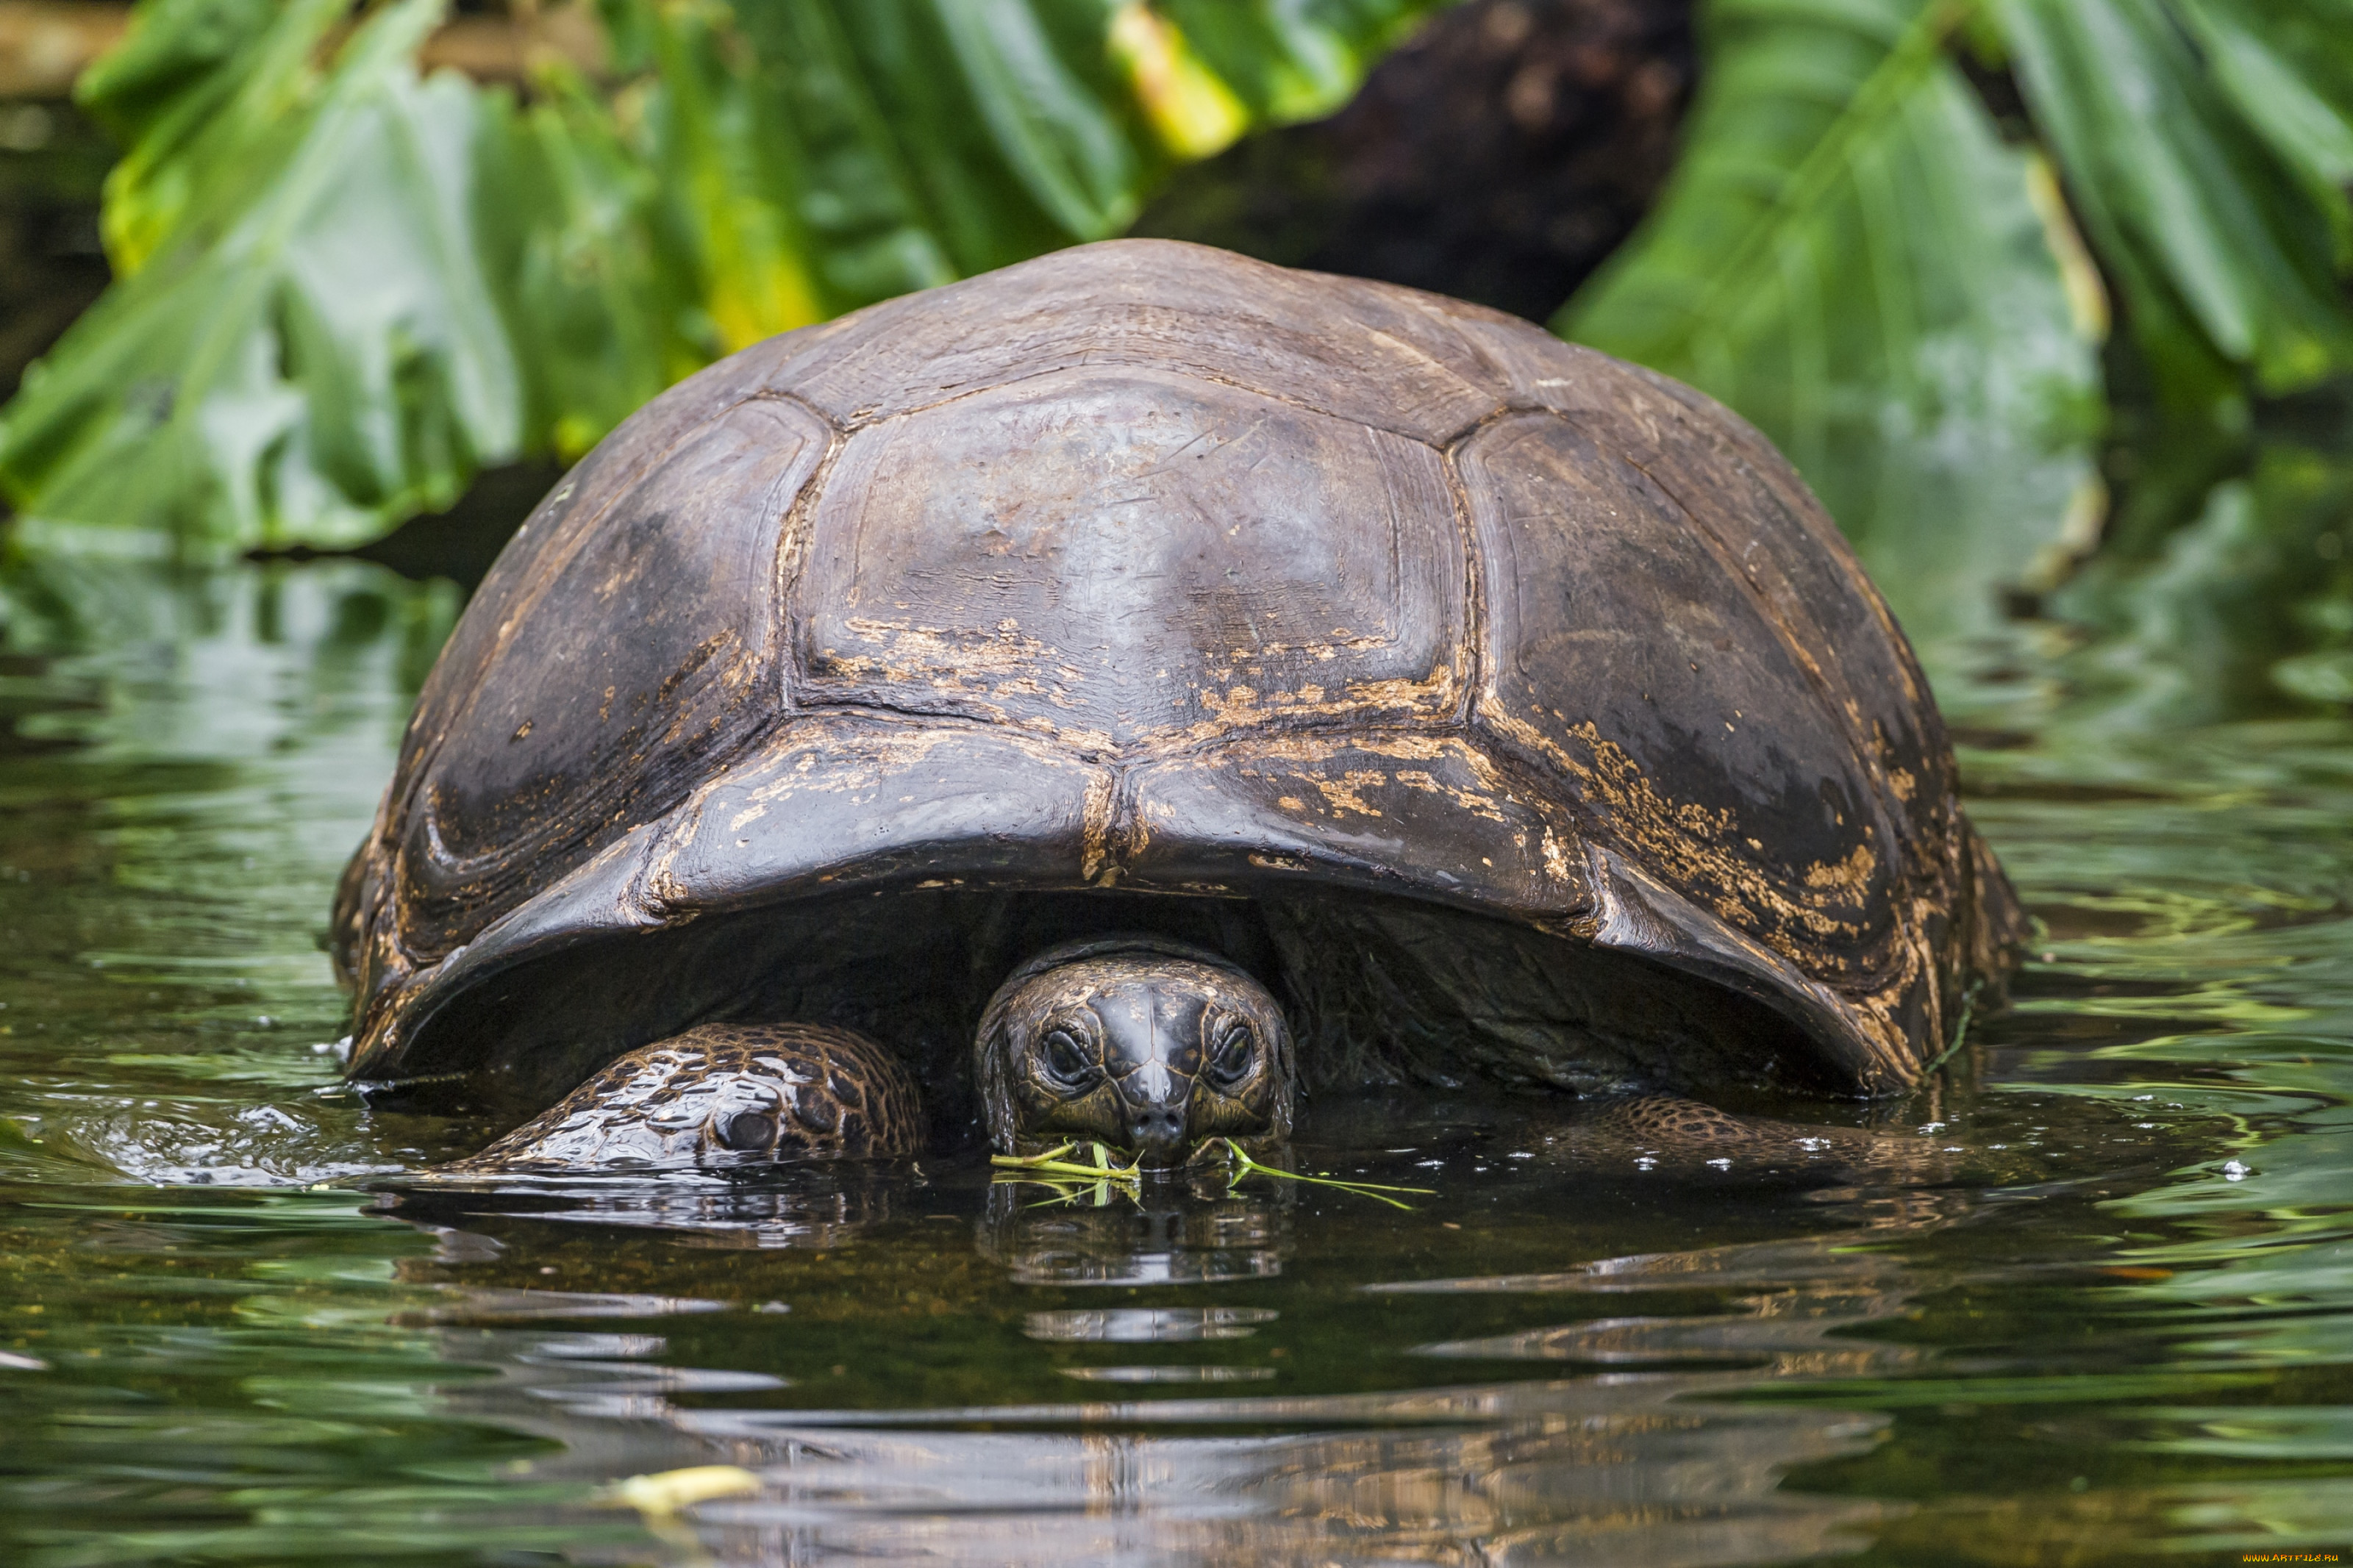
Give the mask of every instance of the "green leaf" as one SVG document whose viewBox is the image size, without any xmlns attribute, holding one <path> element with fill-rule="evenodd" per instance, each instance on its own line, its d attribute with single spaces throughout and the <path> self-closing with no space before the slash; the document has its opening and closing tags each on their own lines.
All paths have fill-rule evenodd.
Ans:
<svg viewBox="0 0 2353 1568">
<path fill-rule="evenodd" d="M 1166 170 L 1258 124 L 1328 110 L 1355 88 L 1372 58 L 1439 1 L 1433 0 L 596 0 L 610 47 L 610 82 L 543 63 L 522 99 L 448 75 L 419 82 L 412 61 L 444 8 L 431 0 L 143 0 L 126 44 L 89 74 L 81 97 L 129 145 L 110 183 L 104 224 L 120 281 L 0 412 L 0 483 L 22 510 L 65 521 L 166 525 L 198 542 L 353 543 L 456 496 L 477 464 L 549 447 L 575 455 L 661 386 L 746 343 L 874 300 L 1120 231 Z"/>
<path fill-rule="evenodd" d="M 1997 0 L 1994 10 L 2034 121 L 2063 165 L 2071 199 L 2124 297 L 2125 315 L 2164 393 L 2178 407 L 2211 400 L 2219 391 L 2216 362 L 2250 370 L 2263 393 L 2298 390 L 2353 363 L 2353 316 L 2337 274 L 2353 230 L 2342 188 L 2353 153 L 2353 13 L 2332 0 Z"/>
<path fill-rule="evenodd" d="M 1782 446 L 1852 536 L 1918 639 L 1965 637 L 1993 620 L 1992 584 L 2013 577 L 2058 540 L 2072 507 L 2080 513 L 2091 475 L 2083 443 L 2100 417 L 2094 353 L 2101 295 L 2036 158 L 2007 144 L 1948 56 L 1964 7 L 1910 0 L 1721 0 L 1710 10 L 1706 70 L 1681 163 L 1647 223 L 1554 323 L 1563 333 L 1690 381 L 1746 416 Z"/>
<path fill-rule="evenodd" d="M 2239 113 L 2265 139 L 2275 154 L 2307 178 L 2310 195 L 2341 226 L 2346 222 L 2347 186 L 2353 184 L 2353 3 L 2341 0 L 2180 0 L 2184 15 L 2205 55 L 2213 79 Z M 2353 258 L 2340 247 L 2339 266 Z"/>
<path fill-rule="evenodd" d="M 1341 108 L 1360 86 L 1366 62 L 1401 37 L 1431 6 L 1397 4 L 1389 0 L 1167 0 L 1157 7 L 1225 87 L 1237 97 L 1255 121 L 1280 124 L 1321 118 Z"/>
<path fill-rule="evenodd" d="M 121 51 L 100 62 L 80 83 L 78 96 L 91 112 L 126 139 L 129 151 L 108 177 L 103 221 L 111 262 L 121 276 L 137 272 L 192 212 L 218 211 L 239 195 L 223 188 L 234 180 L 264 177 L 273 162 L 270 146 L 280 122 L 299 112 L 314 79 L 305 64 L 340 19 L 345 7 L 330 0 L 310 0 L 275 11 L 212 0 L 165 0 L 139 17 Z M 205 203 L 193 205 L 201 184 Z"/>
<path fill-rule="evenodd" d="M 326 545 L 358 542 L 403 513 L 451 501 L 478 463 L 512 456 L 523 439 L 522 384 L 507 328 L 480 272 L 471 200 L 482 100 L 459 78 L 418 81 L 410 60 L 442 13 L 435 0 L 404 0 L 378 10 L 320 66 L 317 53 L 342 7 L 306 0 L 279 10 L 266 33 L 227 57 L 227 86 L 216 95 L 184 89 L 132 153 L 171 138 L 173 156 L 142 163 L 112 200 L 143 258 L 31 373 L 0 424 L 0 473 L 19 505 L 52 517 L 152 525 L 242 543 L 292 536 Z M 181 122 L 188 103 L 221 105 L 199 129 Z M 175 10 L 168 5 L 146 15 L 151 27 Z"/>
<path fill-rule="evenodd" d="M 934 0 L 931 7 L 995 150 L 1039 206 L 1069 234 L 1081 238 L 1108 237 L 1134 216 L 1142 170 L 1122 105 L 1103 91 L 1108 83 L 1083 79 L 1084 53 L 1066 59 L 1039 7 L 1025 0 Z M 1069 41 L 1100 53 L 1103 34 L 1091 27 Z"/>
<path fill-rule="evenodd" d="M 553 67 L 542 72 L 534 102 L 519 110 L 504 94 L 485 94 L 482 103 L 500 124 L 479 139 L 477 229 L 484 272 L 496 289 L 513 333 L 517 363 L 529 382 L 533 423 L 567 459 L 586 451 L 606 431 L 702 360 L 703 344 L 679 329 L 700 308 L 691 274 L 666 260 L 655 240 L 652 218 L 659 204 L 659 179 L 620 141 L 610 116 L 575 70 Z"/>
</svg>

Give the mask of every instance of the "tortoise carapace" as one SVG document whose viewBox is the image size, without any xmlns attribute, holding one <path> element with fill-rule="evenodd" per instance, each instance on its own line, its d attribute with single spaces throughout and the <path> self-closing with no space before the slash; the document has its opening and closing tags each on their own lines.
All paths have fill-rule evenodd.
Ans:
<svg viewBox="0 0 2353 1568">
<path fill-rule="evenodd" d="M 565 1102 L 509 1152 L 565 1162 L 595 1147 L 715 1151 L 754 1100 L 742 1140 L 763 1154 L 902 1150 L 976 1118 L 1001 1148 L 1092 1137 L 1165 1161 L 1206 1138 L 1280 1139 L 1298 1086 L 1493 1078 L 1589 1094 L 1753 1083 L 1873 1094 L 1907 1087 L 1952 1037 L 1971 991 L 2000 980 L 2023 917 L 1956 799 L 1952 754 L 1920 670 L 1883 604 L 1797 475 L 1751 427 L 1690 389 L 1480 307 L 1169 242 L 1084 246 L 781 336 L 730 357 L 654 400 L 577 464 L 503 552 L 428 679 L 375 825 L 338 891 L 337 958 L 356 995 L 352 1074 L 374 1081 L 461 1076 L 519 1119 Z M 607 1138 L 628 1105 L 604 1105 L 597 1137 L 538 1142 L 602 1084 L 701 1095 L 692 1138 Z M 794 1085 L 897 1072 L 923 1091 L 933 1126 L 879 1112 L 851 1139 L 819 1125 L 851 1105 L 902 1106 L 898 1082 L 817 1090 L 803 1131 Z M 762 1068 L 704 1029 L 798 1028 Z M 704 1079 L 768 1074 L 731 1100 Z"/>
</svg>

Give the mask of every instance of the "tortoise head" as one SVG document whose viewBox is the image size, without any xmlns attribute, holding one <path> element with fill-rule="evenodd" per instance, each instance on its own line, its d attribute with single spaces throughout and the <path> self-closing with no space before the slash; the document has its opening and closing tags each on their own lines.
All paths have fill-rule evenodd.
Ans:
<svg viewBox="0 0 2353 1568">
<path fill-rule="evenodd" d="M 1263 984 L 1213 953 L 1150 937 L 1117 937 L 1063 944 L 1025 963 L 999 988 L 986 1010 L 976 1040 L 976 1073 L 993 1143 L 1002 1152 L 1018 1152 L 1072 1141 L 1095 1140 L 1131 1152 L 1147 1167 L 1178 1166 L 1202 1143 L 1217 1137 L 1261 1147 L 1289 1137 L 1296 1089 L 1292 1040 L 1280 1006 Z"/>
</svg>

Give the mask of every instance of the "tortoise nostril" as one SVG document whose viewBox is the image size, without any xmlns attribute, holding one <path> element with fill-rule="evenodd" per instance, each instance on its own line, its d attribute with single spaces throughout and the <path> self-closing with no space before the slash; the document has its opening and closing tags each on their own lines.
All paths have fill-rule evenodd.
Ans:
<svg viewBox="0 0 2353 1568">
<path fill-rule="evenodd" d="M 1184 1135 L 1186 1120 L 1184 1112 L 1178 1108 L 1155 1107 L 1134 1111 L 1129 1119 L 1128 1131 L 1132 1142 L 1139 1145 L 1160 1145 L 1181 1141 Z"/>
</svg>

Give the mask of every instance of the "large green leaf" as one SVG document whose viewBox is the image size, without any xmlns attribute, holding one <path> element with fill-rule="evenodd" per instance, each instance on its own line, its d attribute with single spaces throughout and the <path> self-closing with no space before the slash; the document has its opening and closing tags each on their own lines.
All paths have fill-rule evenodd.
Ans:
<svg viewBox="0 0 2353 1568">
<path fill-rule="evenodd" d="M 693 270 L 664 249 L 653 220 L 661 205 L 660 176 L 623 142 L 604 103 L 575 71 L 551 66 L 532 102 L 518 109 L 505 94 L 483 94 L 479 101 L 498 124 L 479 140 L 477 230 L 482 268 L 501 300 L 528 388 L 532 442 L 575 455 L 671 382 L 703 363 L 702 334 L 689 335 L 702 321 L 702 287 Z"/>
<path fill-rule="evenodd" d="M 2337 264 L 2353 263 L 2353 210 L 2348 210 L 2348 187 L 2353 185 L 2353 0 L 2179 0 L 2218 87 L 2275 154 L 2306 182 L 2307 192 L 2327 216 L 2337 242 Z"/>
<path fill-rule="evenodd" d="M 408 61 L 441 14 L 434 0 L 407 0 L 382 8 L 318 64 L 344 7 L 307 0 L 282 7 L 219 68 L 234 80 L 179 89 L 146 124 L 112 195 L 122 279 L 26 378 L 0 428 L 0 464 L 14 494 L 47 516 L 198 529 L 247 542 L 288 535 L 342 544 L 378 532 L 383 518 L 451 500 L 476 462 L 513 453 L 523 437 L 522 386 L 504 322 L 479 268 L 471 203 L 480 100 L 454 77 L 420 83 Z M 226 9 L 166 5 L 157 19 Z"/>
<path fill-rule="evenodd" d="M 251 160 L 312 85 L 301 65 L 341 18 L 343 6 L 320 4 L 280 6 L 269 0 L 159 0 L 124 43 L 84 76 L 76 96 L 123 144 L 127 152 L 109 175 L 105 215 L 111 258 L 119 273 L 135 272 L 186 212 L 195 182 L 254 172 Z"/>
<path fill-rule="evenodd" d="M 2069 195 L 2123 297 L 2126 319 L 2166 395 L 2179 405 L 2208 401 L 2244 367 L 2263 393 L 2295 391 L 2353 364 L 2353 315 L 2339 274 L 2353 239 L 2343 184 L 2353 176 L 2353 8 L 2337 0 L 1993 0 L 1995 15 L 2036 125 L 2064 167 Z"/>
<path fill-rule="evenodd" d="M 744 343 L 880 299 L 1120 231 L 1173 163 L 1213 152 L 1253 125 L 1324 112 L 1353 90 L 1371 59 L 1433 0 L 596 0 L 611 49 L 607 76 L 544 61 L 522 97 L 446 74 L 420 81 L 412 62 L 444 7 L 435 0 L 142 0 L 130 38 L 85 81 L 84 99 L 128 144 L 109 187 L 105 226 L 120 281 L 0 412 L 0 484 L 22 510 L 64 520 L 170 525 L 196 542 L 349 543 L 456 495 L 478 463 L 543 449 L 575 454 L 661 386 Z"/>
<path fill-rule="evenodd" d="M 1949 57 L 1960 8 L 1913 0 L 1721 0 L 1710 10 L 1706 71 L 1682 163 L 1647 224 L 1555 322 L 1567 334 L 1692 381 L 1754 420 L 1787 450 L 1858 543 L 1915 634 L 1931 641 L 1980 630 L 1994 616 L 1990 584 L 2019 574 L 2084 510 L 2090 470 L 2083 443 L 2099 416 L 2094 348 L 2101 299 L 2042 167 L 2030 152 L 2008 146 Z"/>
</svg>

